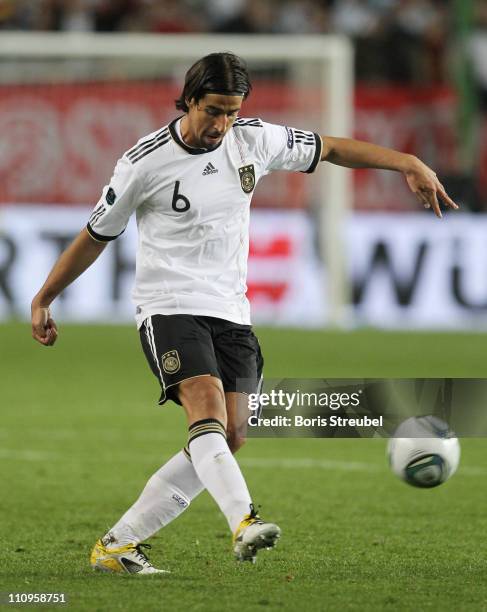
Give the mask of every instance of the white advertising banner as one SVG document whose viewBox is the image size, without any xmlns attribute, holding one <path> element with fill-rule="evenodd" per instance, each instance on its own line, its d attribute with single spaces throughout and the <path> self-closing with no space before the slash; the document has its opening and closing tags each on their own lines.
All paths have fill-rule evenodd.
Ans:
<svg viewBox="0 0 487 612">
<path fill-rule="evenodd" d="M 440 221 L 432 213 L 360 214 L 353 215 L 348 230 L 348 250 L 353 290 L 354 323 L 395 328 L 487 328 L 487 214 L 448 213 Z"/>
<path fill-rule="evenodd" d="M 313 326 L 324 325 L 324 291 L 320 271 L 321 267 L 313 247 L 312 225 L 308 217 L 301 211 L 291 211 L 284 213 L 257 211 L 252 215 L 248 287 L 248 295 L 252 303 L 253 319 L 254 323 Z M 30 315 L 30 303 L 57 258 L 88 220 L 92 209 L 84 207 L 32 206 L 16 206 L 0 207 L 0 320 L 15 316 L 26 318 Z M 136 250 L 137 230 L 133 217 L 124 233 L 119 239 L 110 243 L 98 260 L 57 299 L 53 307 L 55 315 L 65 321 L 98 321 L 109 322 L 132 321 L 135 308 L 131 301 L 131 293 L 135 269 L 134 255 Z"/>
<path fill-rule="evenodd" d="M 487 215 L 449 214 L 441 221 L 428 214 L 380 214 L 363 213 L 354 215 L 349 219 L 347 252 L 352 290 L 353 324 L 395 328 L 487 329 Z M 326 324 L 326 299 L 325 276 L 317 254 L 317 238 L 312 218 L 303 211 L 266 211 L 257 209 L 252 213 L 248 285 L 254 323 L 316 327 Z M 14 317 L 29 318 L 31 300 L 61 252 L 86 223 L 91 209 L 84 207 L 34 206 L 14 206 L 0 207 L 0 320 Z M 136 228 L 133 219 L 123 236 L 110 244 L 96 263 L 55 301 L 55 316 L 65 321 L 93 321 L 110 322 L 133 321 L 134 307 L 130 299 L 135 267 Z"/>
</svg>

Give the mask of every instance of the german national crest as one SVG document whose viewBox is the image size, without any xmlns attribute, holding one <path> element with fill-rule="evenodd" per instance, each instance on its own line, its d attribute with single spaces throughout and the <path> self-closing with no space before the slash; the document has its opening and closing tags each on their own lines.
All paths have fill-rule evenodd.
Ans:
<svg viewBox="0 0 487 612">
<path fill-rule="evenodd" d="M 175 373 L 179 370 L 181 366 L 179 356 L 177 350 L 171 350 L 162 355 L 162 364 L 164 372 L 171 374 Z"/>
<path fill-rule="evenodd" d="M 107 191 L 105 198 L 108 205 L 113 205 L 116 199 L 116 194 L 112 187 L 109 187 L 109 189 Z"/>
<path fill-rule="evenodd" d="M 255 186 L 255 173 L 253 164 L 252 164 L 238 168 L 240 178 L 241 186 L 244 192 L 248 193 L 252 192 Z"/>
</svg>

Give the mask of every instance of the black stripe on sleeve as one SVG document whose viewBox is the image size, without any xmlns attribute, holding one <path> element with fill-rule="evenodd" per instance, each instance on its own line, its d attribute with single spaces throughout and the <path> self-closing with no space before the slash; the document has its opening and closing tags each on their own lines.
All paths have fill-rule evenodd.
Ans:
<svg viewBox="0 0 487 612">
<path fill-rule="evenodd" d="M 131 152 L 127 154 L 128 159 L 132 161 L 137 160 L 136 159 L 148 149 L 156 145 L 160 142 L 169 140 L 169 132 L 167 129 L 155 138 L 139 146 L 136 150 Z"/>
<path fill-rule="evenodd" d="M 234 127 L 252 126 L 253 127 L 263 127 L 263 125 L 260 119 L 258 118 L 252 118 L 248 119 L 244 118 L 237 118 L 234 124 Z"/>
<path fill-rule="evenodd" d="M 86 227 L 87 230 L 91 237 L 95 240 L 99 242 L 108 242 L 113 240 L 117 238 L 125 231 L 125 229 L 119 234 L 115 236 L 105 236 L 101 235 L 94 231 L 89 222 Z"/>
<path fill-rule="evenodd" d="M 102 205 L 101 208 L 90 217 L 89 222 L 91 226 L 94 226 L 97 222 L 103 215 L 105 211 L 104 207 Z"/>
<path fill-rule="evenodd" d="M 161 140 L 156 142 L 152 144 L 150 148 L 140 153 L 136 156 L 132 157 L 130 160 L 132 164 L 136 163 L 138 161 L 155 150 L 163 146 L 169 142 L 170 141 L 170 137 L 169 136 Z"/>
<path fill-rule="evenodd" d="M 322 141 L 320 135 L 314 133 L 315 143 L 315 153 L 313 159 L 309 168 L 304 173 L 313 173 L 317 166 L 321 158 L 322 148 Z"/>
<path fill-rule="evenodd" d="M 103 204 L 99 204 L 92 213 L 92 214 L 89 220 L 91 222 L 89 223 L 94 223 L 94 220 L 97 215 L 102 211 L 104 210 L 104 206 Z"/>
<path fill-rule="evenodd" d="M 168 130 L 167 126 L 158 131 L 152 138 L 143 141 L 126 152 L 127 157 L 129 157 L 129 159 L 132 154 L 136 153 L 142 148 L 149 144 L 154 142 L 157 138 L 161 136 Z"/>
</svg>

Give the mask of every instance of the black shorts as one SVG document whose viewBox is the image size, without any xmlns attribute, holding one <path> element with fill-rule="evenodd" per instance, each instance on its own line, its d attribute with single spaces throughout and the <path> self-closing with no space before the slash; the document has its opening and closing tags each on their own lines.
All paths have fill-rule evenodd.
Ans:
<svg viewBox="0 0 487 612">
<path fill-rule="evenodd" d="M 162 389 L 159 404 L 164 404 L 169 398 L 180 405 L 177 389 L 180 382 L 190 378 L 205 375 L 215 376 L 221 380 L 225 392 L 257 393 L 262 378 L 263 360 L 259 344 L 250 325 L 240 325 L 226 320 L 213 317 L 176 314 L 178 315 L 154 315 L 146 319 L 140 329 L 140 336 L 144 352 L 152 371 L 159 381 Z"/>
</svg>

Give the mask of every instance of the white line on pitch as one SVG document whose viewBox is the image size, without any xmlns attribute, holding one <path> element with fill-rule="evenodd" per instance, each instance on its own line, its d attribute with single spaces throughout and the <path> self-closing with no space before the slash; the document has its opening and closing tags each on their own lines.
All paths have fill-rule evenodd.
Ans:
<svg viewBox="0 0 487 612">
<path fill-rule="evenodd" d="M 15 429 L 13 428 L 9 430 L 0 428 L 0 439 L 7 439 L 11 436 L 18 436 L 21 432 L 24 437 L 28 436 L 33 438 L 33 443 L 37 439 L 50 439 L 55 440 L 74 439 L 79 437 L 79 432 L 75 429 L 51 429 L 29 428 Z M 98 428 L 83 429 L 84 435 L 92 437 L 97 436 L 105 440 L 115 441 L 120 440 L 127 440 L 127 435 L 125 432 L 116 430 L 115 431 L 105 430 L 102 431 Z M 131 432 L 130 439 L 137 440 L 144 440 L 159 441 L 172 439 L 172 435 L 159 431 L 144 431 Z"/>
<path fill-rule="evenodd" d="M 244 457 L 238 461 L 242 467 L 272 469 L 278 468 L 285 469 L 319 469 L 331 471 L 353 471 L 373 473 L 381 472 L 386 469 L 387 463 L 382 464 L 337 460 L 324 460 L 304 457 L 294 458 L 260 458 Z M 94 462 L 93 458 L 88 459 L 80 455 L 78 460 L 60 453 L 30 449 L 0 449 L 0 458 L 22 461 L 56 461 L 86 463 Z M 131 457 L 124 455 L 122 459 L 111 455 L 106 461 L 116 463 L 152 461 L 156 458 L 156 453 L 142 455 L 138 453 Z M 483 476 L 487 474 L 487 469 L 479 467 L 459 467 L 459 474 L 466 476 Z M 161 464 L 170 457 L 160 457 Z M 95 461 L 100 461 L 103 457 L 97 457 Z"/>
<path fill-rule="evenodd" d="M 59 454 L 50 452 L 27 449 L 20 450 L 18 449 L 0 449 L 0 458 L 27 461 L 55 461 L 61 459 L 65 459 Z"/>
<path fill-rule="evenodd" d="M 248 467 L 261 467 L 270 468 L 274 467 L 281 468 L 314 468 L 332 470 L 376 472 L 377 471 L 382 471 L 383 467 L 376 464 L 362 462 L 331 460 L 323 460 L 301 457 L 299 458 L 287 458 L 283 459 L 265 458 L 243 458 L 238 462 L 242 465 Z"/>
</svg>

